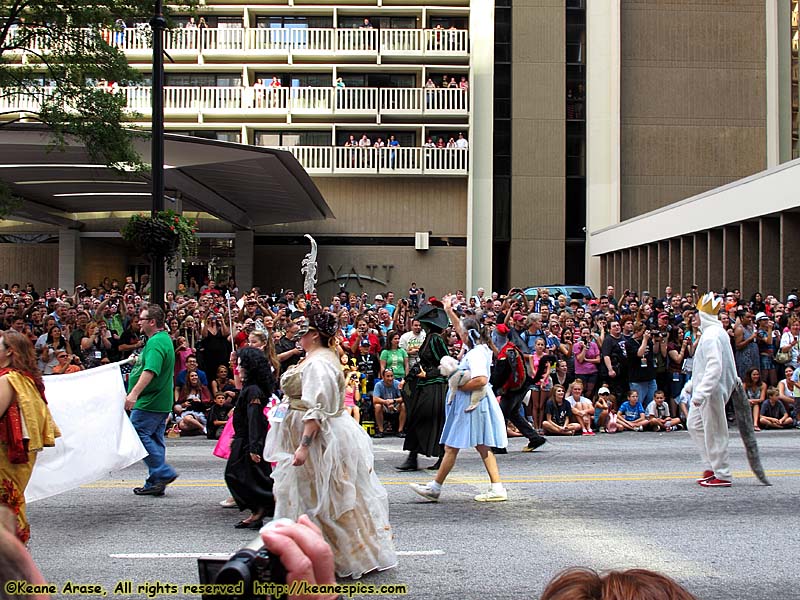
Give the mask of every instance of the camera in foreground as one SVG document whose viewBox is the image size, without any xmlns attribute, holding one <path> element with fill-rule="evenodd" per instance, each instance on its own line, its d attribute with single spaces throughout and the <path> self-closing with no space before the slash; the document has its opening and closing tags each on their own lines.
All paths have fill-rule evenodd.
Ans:
<svg viewBox="0 0 800 600">
<path fill-rule="evenodd" d="M 286 571 L 278 556 L 269 553 L 259 535 L 249 544 L 235 553 L 228 559 L 198 557 L 199 582 L 209 586 L 202 595 L 202 599 L 247 600 L 260 600 L 286 597 L 282 591 L 286 582 Z"/>
</svg>

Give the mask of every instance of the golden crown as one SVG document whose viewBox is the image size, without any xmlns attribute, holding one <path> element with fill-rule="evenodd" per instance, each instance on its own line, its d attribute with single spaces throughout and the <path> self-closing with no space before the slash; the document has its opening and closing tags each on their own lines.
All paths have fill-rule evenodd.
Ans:
<svg viewBox="0 0 800 600">
<path fill-rule="evenodd" d="M 713 316 L 718 316 L 720 307 L 722 302 L 721 298 L 716 298 L 714 292 L 708 292 L 700 298 L 696 306 L 696 308 L 700 311 Z"/>
</svg>

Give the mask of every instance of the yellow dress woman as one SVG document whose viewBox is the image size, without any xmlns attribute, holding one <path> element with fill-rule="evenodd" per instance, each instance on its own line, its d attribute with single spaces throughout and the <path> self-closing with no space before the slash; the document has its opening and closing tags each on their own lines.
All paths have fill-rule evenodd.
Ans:
<svg viewBox="0 0 800 600">
<path fill-rule="evenodd" d="M 7 505 L 17 518 L 16 536 L 25 544 L 30 539 L 30 529 L 25 512 L 25 491 L 35 463 L 37 454 L 45 447 L 52 447 L 60 433 L 52 418 L 45 399 L 41 373 L 38 368 L 33 346 L 26 336 L 14 331 L 0 332 L 0 505 Z"/>
</svg>

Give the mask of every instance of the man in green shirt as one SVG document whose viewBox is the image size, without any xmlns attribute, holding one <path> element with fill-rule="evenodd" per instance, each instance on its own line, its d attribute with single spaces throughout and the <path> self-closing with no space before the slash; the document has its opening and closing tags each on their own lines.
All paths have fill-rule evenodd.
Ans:
<svg viewBox="0 0 800 600">
<path fill-rule="evenodd" d="M 133 489 L 135 495 L 163 496 L 167 485 L 173 482 L 179 475 L 165 460 L 165 425 L 167 417 L 173 405 L 173 384 L 175 353 L 171 338 L 164 330 L 165 315 L 162 309 L 156 305 L 152 304 L 140 311 L 140 329 L 148 336 L 148 340 L 131 373 L 128 386 L 129 392 L 126 398 L 125 409 L 131 411 L 131 421 L 148 453 L 144 460 L 150 472 L 144 486 Z"/>
</svg>

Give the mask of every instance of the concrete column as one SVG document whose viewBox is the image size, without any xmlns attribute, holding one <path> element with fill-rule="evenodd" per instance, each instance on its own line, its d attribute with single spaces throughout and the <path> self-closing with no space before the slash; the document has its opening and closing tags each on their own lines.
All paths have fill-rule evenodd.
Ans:
<svg viewBox="0 0 800 600">
<path fill-rule="evenodd" d="M 694 276 L 694 236 L 684 236 L 680 238 L 681 240 L 681 274 L 680 281 L 681 281 L 680 294 L 689 291 L 691 285 L 695 283 Z"/>
<path fill-rule="evenodd" d="M 587 152 L 586 156 L 587 188 L 587 232 L 593 232 L 619 222 L 620 206 L 620 67 L 621 63 L 620 34 L 620 12 L 621 0 L 606 0 L 601 2 L 588 2 L 586 7 L 587 29 L 587 100 L 586 104 L 587 124 Z M 605 284 L 599 281 L 599 265 L 597 259 L 592 256 L 591 245 L 587 242 L 586 279 L 589 284 L 598 288 Z"/>
<path fill-rule="evenodd" d="M 780 260 L 781 247 L 777 242 L 780 238 L 780 219 L 775 217 L 762 217 L 759 221 L 759 247 L 758 268 L 759 274 L 758 289 L 765 297 L 768 293 L 781 294 L 780 269 L 781 258 Z"/>
<path fill-rule="evenodd" d="M 615 290 L 615 295 L 619 296 L 620 291 L 622 284 L 622 252 L 617 250 L 614 254 L 614 269 L 612 277 L 600 288 L 605 292 L 605 289 L 609 284 L 614 286 Z"/>
<path fill-rule="evenodd" d="M 670 255 L 669 248 L 670 245 L 668 240 L 664 240 L 657 242 L 658 252 L 657 265 L 658 273 L 656 289 L 659 296 L 667 285 L 672 285 L 670 281 L 669 264 Z"/>
<path fill-rule="evenodd" d="M 600 263 L 600 281 L 607 281 L 610 265 L 610 254 L 605 254 L 599 257 Z M 598 286 L 593 287 L 595 293 L 600 293 L 600 287 Z"/>
<path fill-rule="evenodd" d="M 241 293 L 248 291 L 254 286 L 254 232 L 251 230 L 235 231 L 234 249 L 235 247 L 235 277 L 237 285 Z"/>
<path fill-rule="evenodd" d="M 648 264 L 648 274 L 647 283 L 648 289 L 653 297 L 657 297 L 661 290 L 659 288 L 659 273 L 658 250 L 658 243 L 653 244 L 648 244 L 647 248 Z"/>
<path fill-rule="evenodd" d="M 771 168 L 791 159 L 791 49 L 790 30 L 791 8 L 790 3 L 771 0 L 765 0 L 766 48 L 767 152 L 767 167 Z"/>
<path fill-rule="evenodd" d="M 494 0 L 473 3 L 470 15 L 471 74 L 471 126 L 469 162 L 467 229 L 467 291 L 473 295 L 478 288 L 492 289 L 493 212 L 493 127 L 494 94 L 493 90 L 494 68 Z"/>
<path fill-rule="evenodd" d="M 760 247 L 759 223 L 756 221 L 749 221 L 741 223 L 740 234 L 740 270 L 741 288 L 742 296 L 748 298 L 756 291 L 759 286 L 759 265 Z"/>
<path fill-rule="evenodd" d="M 58 286 L 72 294 L 77 283 L 80 260 L 81 248 L 80 232 L 78 230 L 64 228 L 59 230 L 59 243 L 58 266 L 59 271 L 58 280 Z"/>
<path fill-rule="evenodd" d="M 724 237 L 722 229 L 713 229 L 708 232 L 708 290 L 720 291 L 724 286 L 724 246 L 723 239 Z"/>
<path fill-rule="evenodd" d="M 681 242 L 680 238 L 672 238 L 668 241 L 669 247 L 669 263 L 668 280 L 666 284 L 670 285 L 675 293 L 682 293 L 681 280 Z"/>
<path fill-rule="evenodd" d="M 637 264 L 636 287 L 637 292 L 641 293 L 644 290 L 649 290 L 647 279 L 648 259 L 647 250 L 647 246 L 640 246 L 637 250 Z"/>
<path fill-rule="evenodd" d="M 709 239 L 708 232 L 704 232 L 694 234 L 693 278 L 693 282 L 697 284 L 699 293 L 704 293 L 710 289 L 709 278 L 709 256 L 708 247 Z"/>
<path fill-rule="evenodd" d="M 632 278 L 632 249 L 629 248 L 622 251 L 623 271 L 621 285 L 623 289 L 630 289 L 633 287 Z"/>
<path fill-rule="evenodd" d="M 740 225 L 728 225 L 723 228 L 723 286 L 729 289 L 741 288 L 741 259 L 740 254 L 741 240 Z"/>
<path fill-rule="evenodd" d="M 797 251 L 797 241 L 800 237 L 800 214 L 792 212 L 782 212 L 780 218 L 780 264 L 781 268 L 780 279 L 780 291 L 783 300 L 791 289 L 798 286 L 800 279 L 800 255 Z"/>
</svg>

